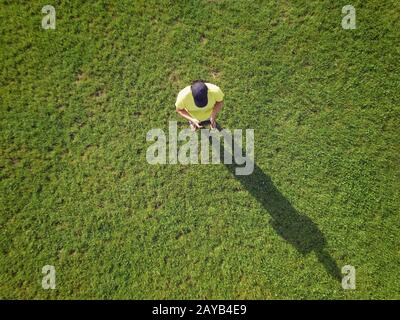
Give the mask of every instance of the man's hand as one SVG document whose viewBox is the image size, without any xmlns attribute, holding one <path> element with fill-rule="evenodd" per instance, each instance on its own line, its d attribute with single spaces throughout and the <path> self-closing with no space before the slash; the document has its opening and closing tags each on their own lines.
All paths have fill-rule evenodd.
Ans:
<svg viewBox="0 0 400 320">
<path fill-rule="evenodd" d="M 191 124 L 191 126 L 192 130 L 196 130 L 202 128 L 201 124 L 200 126 L 200 121 L 192 117 L 187 111 L 188 110 L 182 109 L 177 109 L 176 111 L 184 118 L 188 120 Z"/>
<path fill-rule="evenodd" d="M 192 122 L 196 130 L 197 129 L 203 128 L 204 127 L 200 125 L 200 121 L 196 119 L 192 118 L 191 122 Z"/>
<path fill-rule="evenodd" d="M 212 129 L 215 129 L 216 127 L 216 123 L 215 116 L 211 116 L 210 119 L 210 125 Z"/>
</svg>

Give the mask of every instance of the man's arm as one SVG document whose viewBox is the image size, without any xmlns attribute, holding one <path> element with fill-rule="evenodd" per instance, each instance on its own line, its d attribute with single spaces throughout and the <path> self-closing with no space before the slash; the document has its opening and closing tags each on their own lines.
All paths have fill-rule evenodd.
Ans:
<svg viewBox="0 0 400 320">
<path fill-rule="evenodd" d="M 212 114 L 211 114 L 210 118 L 211 126 L 212 128 L 216 128 L 216 117 L 218 113 L 219 113 L 223 106 L 223 101 L 218 101 L 220 102 L 216 102 L 213 108 Z"/>
<path fill-rule="evenodd" d="M 202 128 L 201 124 L 200 126 L 200 121 L 194 118 L 188 113 L 186 109 L 176 109 L 176 112 L 181 116 L 186 119 L 190 121 L 198 128 Z"/>
</svg>

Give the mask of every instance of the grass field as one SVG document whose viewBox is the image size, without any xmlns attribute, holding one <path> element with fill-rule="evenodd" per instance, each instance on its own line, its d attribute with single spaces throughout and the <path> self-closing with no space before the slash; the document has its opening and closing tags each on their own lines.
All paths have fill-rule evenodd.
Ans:
<svg viewBox="0 0 400 320">
<path fill-rule="evenodd" d="M 20 1 L 2 0 L 0 4 L 0 118 L 1 134 L 0 299 L 59 299 L 148 299 L 159 298 L 182 299 L 400 299 L 400 173 L 399 169 L 400 71 L 400 6 L 398 1 L 247 1 L 243 0 L 209 1 L 76 1 Z M 251 176 L 237 176 L 226 165 L 149 165 L 146 160 L 146 132 L 154 127 L 167 130 L 169 121 L 178 119 L 174 105 L 178 91 L 198 78 L 217 84 L 225 92 L 225 105 L 217 121 L 227 129 L 255 129 L 255 170 Z M 352 4 L 356 8 L 357 30 L 345 30 L 341 28 L 342 6 Z M 344 290 L 341 285 L 341 269 L 345 264 L 356 267 L 356 290 Z M 43 30 L 41 8 L 48 3 L 56 8 L 56 30 Z M 53 265 L 56 269 L 56 290 L 44 290 L 41 286 L 43 265 Z M 180 129 L 186 127 L 185 121 L 179 120 Z"/>
</svg>

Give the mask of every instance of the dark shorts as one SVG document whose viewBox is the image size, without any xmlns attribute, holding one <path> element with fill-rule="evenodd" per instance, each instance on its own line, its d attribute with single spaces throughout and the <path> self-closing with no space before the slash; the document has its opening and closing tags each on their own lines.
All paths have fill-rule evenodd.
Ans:
<svg viewBox="0 0 400 320">
<path fill-rule="evenodd" d="M 205 121 L 201 121 L 199 124 L 202 126 L 210 125 L 211 123 L 211 121 L 209 120 L 203 120 Z M 191 121 L 189 121 L 189 124 L 191 124 Z"/>
<path fill-rule="evenodd" d="M 211 123 L 211 121 L 209 120 L 203 120 L 205 121 L 201 121 L 200 124 L 202 126 L 210 125 Z"/>
</svg>

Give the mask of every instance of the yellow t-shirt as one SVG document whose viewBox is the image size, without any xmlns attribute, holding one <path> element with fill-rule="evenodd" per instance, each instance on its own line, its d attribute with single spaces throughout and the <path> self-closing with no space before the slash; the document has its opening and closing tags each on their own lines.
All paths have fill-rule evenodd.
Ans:
<svg viewBox="0 0 400 320">
<path fill-rule="evenodd" d="M 201 108 L 196 106 L 194 100 L 191 90 L 191 86 L 188 86 L 179 92 L 175 105 L 177 109 L 185 109 L 191 116 L 200 121 L 206 120 L 210 118 L 213 108 L 216 102 L 223 101 L 224 95 L 221 89 L 217 86 L 213 84 L 209 83 L 205 83 L 208 89 L 208 103 L 205 107 Z"/>
</svg>

